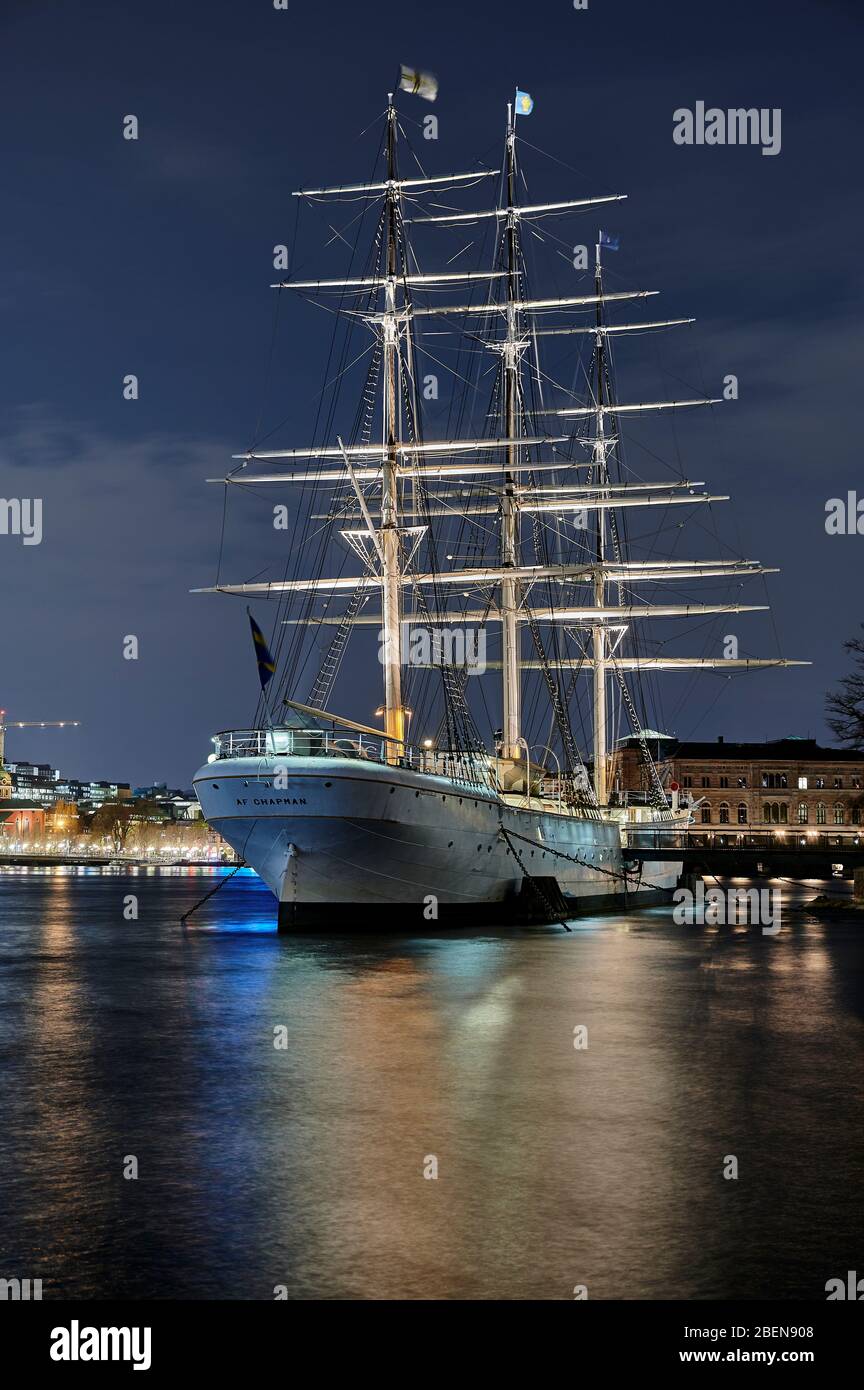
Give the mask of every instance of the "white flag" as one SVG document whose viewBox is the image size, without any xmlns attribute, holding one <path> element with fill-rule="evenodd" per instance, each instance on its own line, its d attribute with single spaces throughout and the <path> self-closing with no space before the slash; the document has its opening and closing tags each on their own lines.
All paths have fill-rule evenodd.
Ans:
<svg viewBox="0 0 864 1390">
<path fill-rule="evenodd" d="M 432 74 L 408 67 L 402 63 L 399 85 L 400 89 L 409 92 L 432 102 L 436 99 L 438 91 L 438 79 Z"/>
</svg>

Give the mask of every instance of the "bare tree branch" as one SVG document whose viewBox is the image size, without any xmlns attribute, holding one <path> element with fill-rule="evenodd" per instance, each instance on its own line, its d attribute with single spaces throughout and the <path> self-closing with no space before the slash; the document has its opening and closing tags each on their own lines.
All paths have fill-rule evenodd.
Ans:
<svg viewBox="0 0 864 1390">
<path fill-rule="evenodd" d="M 844 649 L 852 655 L 853 665 L 859 669 L 840 679 L 838 688 L 828 693 L 826 699 L 827 723 L 841 744 L 853 747 L 864 746 L 864 639 L 857 637 L 844 642 Z"/>
</svg>

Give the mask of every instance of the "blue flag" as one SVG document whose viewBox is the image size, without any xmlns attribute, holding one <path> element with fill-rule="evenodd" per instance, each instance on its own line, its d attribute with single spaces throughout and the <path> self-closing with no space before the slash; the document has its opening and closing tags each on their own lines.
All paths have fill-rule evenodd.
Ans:
<svg viewBox="0 0 864 1390">
<path fill-rule="evenodd" d="M 601 247 L 605 247 L 610 250 L 618 251 L 620 248 L 620 237 L 617 235 L 613 236 L 601 230 L 599 243 Z"/>
<path fill-rule="evenodd" d="M 247 607 L 247 612 L 251 626 L 253 642 L 255 650 L 262 692 L 275 673 L 276 666 L 263 633 L 252 616 L 251 612 Z"/>
<path fill-rule="evenodd" d="M 517 89 L 515 103 L 515 115 L 528 115 L 532 113 L 534 106 L 534 101 L 532 96 L 528 93 Z"/>
</svg>

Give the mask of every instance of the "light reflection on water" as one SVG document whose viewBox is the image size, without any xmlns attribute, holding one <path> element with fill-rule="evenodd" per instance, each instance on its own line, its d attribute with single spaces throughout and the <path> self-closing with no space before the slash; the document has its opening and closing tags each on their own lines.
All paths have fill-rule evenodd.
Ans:
<svg viewBox="0 0 864 1390">
<path fill-rule="evenodd" d="M 781 883 L 785 924 L 776 938 L 746 926 L 676 928 L 667 909 L 579 919 L 570 936 L 558 930 L 277 937 L 272 898 L 252 873 L 241 871 L 181 927 L 179 919 L 226 871 L 148 868 L 135 872 L 92 867 L 0 871 L 0 1048 L 2 1055 L 0 1275 L 43 1278 L 46 1297 L 271 1297 L 278 1283 L 293 1297 L 568 1298 L 579 1283 L 595 1298 L 824 1297 L 825 1280 L 861 1266 L 863 924 L 787 912 L 825 886 Z M 739 1160 L 738 1182 L 721 1177 L 729 1153 Z M 139 1159 L 138 1181 L 121 1177 L 127 1155 Z M 139 920 L 123 919 L 127 895 L 138 896 Z M 572 1047 L 577 1024 L 588 1027 L 587 1051 Z M 430 1154 L 438 1159 L 438 1180 L 422 1178 Z M 288 1046 L 273 1047 L 280 1027 Z"/>
</svg>

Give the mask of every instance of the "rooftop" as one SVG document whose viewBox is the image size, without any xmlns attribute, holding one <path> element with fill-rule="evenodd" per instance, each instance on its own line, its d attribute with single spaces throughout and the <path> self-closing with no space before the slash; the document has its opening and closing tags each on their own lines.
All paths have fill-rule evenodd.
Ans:
<svg viewBox="0 0 864 1390">
<path fill-rule="evenodd" d="M 676 742 L 663 752 L 665 757 L 687 760 L 727 760 L 764 762 L 775 761 L 793 762 L 812 761 L 831 763 L 864 763 L 864 749 L 841 749 L 822 746 L 815 739 L 794 736 L 756 742 L 727 742 L 722 738 L 712 741 Z M 632 738 L 624 741 L 627 746 L 635 746 L 636 740 Z"/>
</svg>

